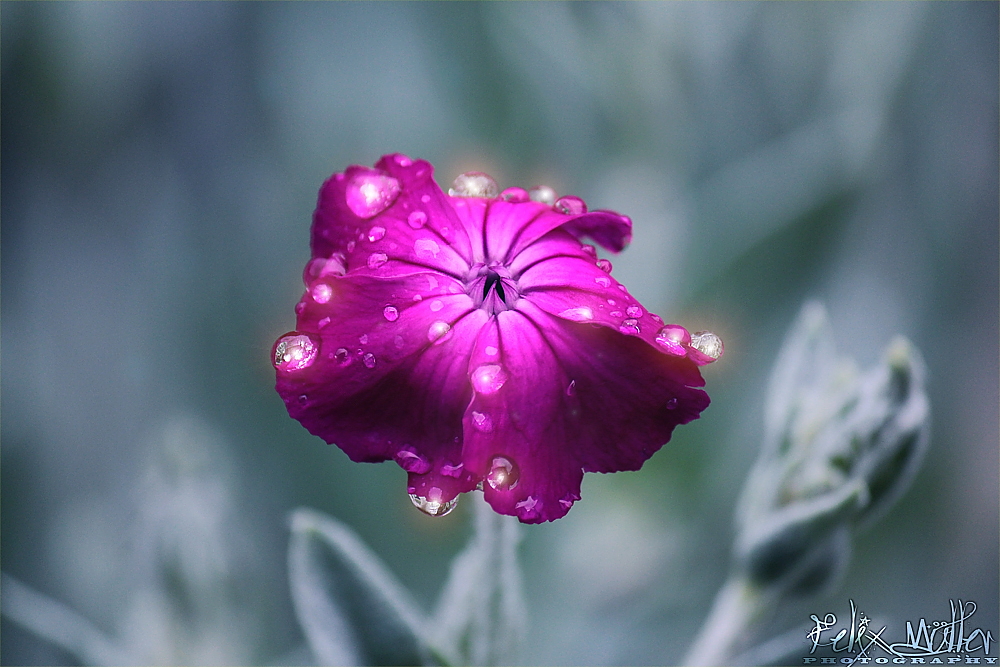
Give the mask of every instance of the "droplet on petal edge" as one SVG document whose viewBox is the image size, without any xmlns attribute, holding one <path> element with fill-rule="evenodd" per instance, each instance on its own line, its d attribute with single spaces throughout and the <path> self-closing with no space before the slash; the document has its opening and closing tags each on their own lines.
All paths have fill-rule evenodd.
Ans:
<svg viewBox="0 0 1000 667">
<path fill-rule="evenodd" d="M 631 335 L 638 334 L 641 332 L 638 320 L 629 318 L 625 320 L 619 327 L 620 332 Z"/>
<path fill-rule="evenodd" d="M 554 208 L 563 214 L 572 215 L 579 215 L 587 212 L 587 205 L 581 198 L 573 196 L 564 196 L 554 201 Z"/>
<path fill-rule="evenodd" d="M 333 291 L 331 286 L 325 283 L 317 283 L 311 287 L 310 294 L 315 301 L 320 304 L 327 304 L 332 297 Z"/>
<path fill-rule="evenodd" d="M 675 356 L 684 356 L 688 353 L 686 347 L 691 341 L 691 336 L 685 328 L 678 325 L 666 325 L 660 329 L 655 338 L 656 343 L 663 348 L 666 352 Z"/>
<path fill-rule="evenodd" d="M 424 458 L 418 454 L 408 449 L 402 449 L 396 453 L 395 459 L 401 468 L 406 471 L 416 474 L 424 474 L 430 471 L 432 467 L 430 463 Z"/>
<path fill-rule="evenodd" d="M 368 240 L 373 243 L 378 241 L 384 238 L 386 233 L 386 228 L 379 226 L 373 226 L 369 231 L 368 236 Z"/>
<path fill-rule="evenodd" d="M 346 201 L 349 208 L 359 217 L 365 219 L 371 218 L 385 210 L 395 201 L 401 190 L 399 182 L 394 178 L 385 174 L 370 171 L 358 175 L 352 178 L 346 189 Z"/>
<path fill-rule="evenodd" d="M 308 367 L 313 363 L 318 353 L 318 345 L 306 334 L 297 334 L 293 332 L 279 338 L 275 345 L 273 353 L 273 364 L 278 371 L 291 372 L 298 371 Z"/>
<path fill-rule="evenodd" d="M 530 201 L 530 197 L 528 191 L 523 188 L 517 187 L 511 187 L 504 190 L 500 193 L 500 198 L 507 202 L 516 203 L 521 203 Z"/>
<path fill-rule="evenodd" d="M 546 204 L 552 206 L 556 200 L 556 193 L 550 186 L 540 185 L 531 188 L 528 192 L 530 200 Z"/>
<path fill-rule="evenodd" d="M 723 356 L 724 348 L 721 338 L 711 332 L 705 331 L 693 333 L 689 346 L 689 358 L 697 364 L 702 365 L 714 362 Z"/>
<path fill-rule="evenodd" d="M 383 310 L 383 315 L 386 320 L 390 322 L 395 322 L 398 318 L 399 314 L 397 309 L 391 305 L 387 305 Z"/>
<path fill-rule="evenodd" d="M 512 460 L 506 457 L 497 455 L 493 459 L 491 465 L 491 469 L 486 478 L 486 481 L 492 489 L 499 491 L 504 491 L 516 488 L 519 476 L 519 472 L 517 467 Z"/>
<path fill-rule="evenodd" d="M 515 508 L 520 519 L 531 519 L 537 517 L 538 513 L 542 505 L 542 501 L 529 496 L 526 499 L 515 504 Z"/>
<path fill-rule="evenodd" d="M 373 253 L 368 257 L 367 264 L 368 268 L 374 270 L 382 266 L 389 260 L 385 253 Z"/>
<path fill-rule="evenodd" d="M 629 317 L 633 318 L 637 318 L 643 316 L 644 312 L 642 308 L 634 305 L 627 308 L 626 313 Z"/>
<path fill-rule="evenodd" d="M 499 188 L 494 179 L 487 174 L 473 171 L 464 173 L 458 176 L 454 181 L 449 191 L 449 195 L 455 197 L 480 197 L 493 199 L 499 197 Z"/>
<path fill-rule="evenodd" d="M 613 267 L 611 262 L 606 259 L 602 258 L 597 260 L 597 266 L 607 273 L 611 273 Z"/>
<path fill-rule="evenodd" d="M 489 364 L 477 367 L 471 375 L 471 380 L 473 387 L 477 393 L 485 395 L 493 394 L 500 390 L 507 379 L 507 375 L 501 366 L 494 364 Z"/>
<path fill-rule="evenodd" d="M 450 500 L 442 502 L 439 494 L 437 500 L 434 500 L 429 497 L 422 497 L 411 493 L 409 496 L 413 504 L 421 511 L 429 516 L 440 517 L 447 515 L 454 509 L 458 502 L 458 496 Z M 440 491 L 432 487 L 431 492 L 437 490 L 440 495 Z"/>
</svg>

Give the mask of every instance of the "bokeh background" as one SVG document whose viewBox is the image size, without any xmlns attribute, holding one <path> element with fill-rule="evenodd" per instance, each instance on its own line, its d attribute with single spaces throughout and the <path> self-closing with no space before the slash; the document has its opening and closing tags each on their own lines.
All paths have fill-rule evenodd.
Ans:
<svg viewBox="0 0 1000 667">
<path fill-rule="evenodd" d="M 487 170 L 502 186 L 543 184 L 633 217 L 636 242 L 614 261 L 616 277 L 664 319 L 722 335 L 727 355 L 704 371 L 714 404 L 636 473 L 586 476 L 582 500 L 564 520 L 524 529 L 523 562 L 531 612 L 526 664 L 674 664 L 682 658 L 727 572 L 734 504 L 762 433 L 763 388 L 784 334 L 805 298 L 820 298 L 829 308 L 840 349 L 868 367 L 897 332 L 922 349 L 928 366 L 934 433 L 925 465 L 897 507 L 858 540 L 844 583 L 825 597 L 778 610 L 760 637 L 808 624 L 809 613 L 848 615 L 850 599 L 899 637 L 905 620 L 946 618 L 951 598 L 978 602 L 974 625 L 998 633 L 998 41 L 998 3 L 130 3 L 2 3 L 2 83 L 2 456 L 2 570 L 73 609 L 149 664 L 252 664 L 309 661 L 289 600 L 286 571 L 287 513 L 301 504 L 332 514 L 354 528 L 428 608 L 469 532 L 469 507 L 438 520 L 412 508 L 399 467 L 351 463 L 288 417 L 274 389 L 269 353 L 274 338 L 293 327 L 316 192 L 330 173 L 396 151 L 431 160 L 444 187 L 463 170 Z M 4 618 L 0 663 L 65 664 L 75 659 Z"/>
</svg>

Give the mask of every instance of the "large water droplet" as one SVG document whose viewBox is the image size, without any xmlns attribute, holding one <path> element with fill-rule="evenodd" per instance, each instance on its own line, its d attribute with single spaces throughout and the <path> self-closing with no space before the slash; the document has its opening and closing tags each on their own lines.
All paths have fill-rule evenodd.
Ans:
<svg viewBox="0 0 1000 667">
<path fill-rule="evenodd" d="M 405 471 L 417 474 L 424 474 L 430 471 L 432 467 L 431 463 L 415 452 L 409 449 L 402 449 L 396 453 L 395 458 L 397 462 Z"/>
<path fill-rule="evenodd" d="M 602 258 L 597 260 L 597 266 L 609 274 L 612 270 L 612 264 L 608 259 Z"/>
<path fill-rule="evenodd" d="M 395 322 L 398 318 L 398 310 L 394 306 L 388 305 L 383 309 L 383 315 L 386 320 L 390 322 Z"/>
<path fill-rule="evenodd" d="M 318 346 L 308 335 L 291 333 L 282 337 L 276 342 L 274 349 L 273 363 L 276 369 L 286 372 L 298 371 L 308 367 L 313 363 L 318 353 Z"/>
<path fill-rule="evenodd" d="M 582 244 L 580 249 L 585 253 L 596 260 L 597 256 L 597 250 L 595 246 L 590 244 Z"/>
<path fill-rule="evenodd" d="M 329 284 L 323 283 L 317 283 L 309 290 L 312 297 L 317 303 L 326 304 L 331 298 L 333 294 L 332 288 Z"/>
<path fill-rule="evenodd" d="M 408 216 L 407 221 L 410 226 L 415 229 L 423 228 L 427 221 L 427 215 L 422 211 L 413 211 Z"/>
<path fill-rule="evenodd" d="M 414 242 L 414 251 L 417 257 L 423 259 L 435 259 L 440 251 L 440 247 L 438 243 L 432 239 L 419 239 Z"/>
<path fill-rule="evenodd" d="M 367 172 L 353 177 L 346 189 L 346 201 L 349 208 L 359 217 L 365 219 L 373 217 L 388 208 L 398 196 L 401 188 L 399 182 L 393 177 L 375 172 Z"/>
<path fill-rule="evenodd" d="M 374 270 L 384 265 L 388 260 L 387 254 L 376 252 L 369 255 L 367 262 L 368 268 Z"/>
<path fill-rule="evenodd" d="M 562 213 L 570 215 L 579 215 L 587 212 L 587 205 L 581 198 L 573 196 L 564 196 L 555 201 L 554 208 Z"/>
<path fill-rule="evenodd" d="M 430 490 L 429 497 L 422 497 L 415 494 L 409 494 L 410 498 L 414 505 L 421 511 L 431 516 L 438 517 L 445 516 L 454 509 L 458 502 L 458 496 L 448 501 L 441 501 L 441 490 L 433 487 Z M 436 490 L 437 492 L 437 499 L 432 499 Z"/>
<path fill-rule="evenodd" d="M 368 240 L 373 243 L 378 241 L 384 238 L 386 233 L 386 228 L 379 226 L 373 226 L 369 231 L 368 236 Z"/>
<path fill-rule="evenodd" d="M 363 358 L 363 362 L 366 367 L 370 369 L 375 368 L 377 362 L 375 356 L 371 353 L 366 353 Z"/>
<path fill-rule="evenodd" d="M 500 193 L 500 198 L 507 202 L 518 203 L 529 201 L 530 199 L 528 191 L 523 188 L 517 187 L 511 187 L 504 190 Z"/>
<path fill-rule="evenodd" d="M 452 334 L 451 327 L 447 322 L 441 321 L 434 321 L 428 329 L 428 340 L 433 343 L 440 344 L 451 338 Z"/>
<path fill-rule="evenodd" d="M 335 253 L 329 258 L 314 258 L 307 264 L 303 272 L 303 282 L 307 286 L 313 283 L 316 279 L 330 275 L 343 276 L 346 272 L 346 259 L 342 253 Z"/>
<path fill-rule="evenodd" d="M 618 329 L 623 333 L 630 335 L 640 334 L 640 326 L 637 319 L 625 319 Z"/>
<path fill-rule="evenodd" d="M 699 354 L 692 354 L 691 359 L 700 365 L 714 362 L 722 356 L 724 352 L 724 347 L 721 338 L 711 332 L 705 331 L 701 332 L 697 332 L 691 336 L 690 346 L 693 352 L 697 352 Z"/>
<path fill-rule="evenodd" d="M 500 491 L 504 491 L 515 488 L 518 482 L 519 472 L 513 461 L 506 457 L 502 456 L 495 456 L 492 461 L 491 465 L 491 469 L 486 478 L 487 483 L 495 490 Z"/>
<path fill-rule="evenodd" d="M 691 339 L 690 335 L 686 329 L 678 325 L 666 325 L 659 330 L 656 337 L 656 343 L 662 347 L 667 353 L 677 356 L 685 356 L 687 352 L 685 346 L 689 343 Z"/>
<path fill-rule="evenodd" d="M 449 195 L 463 197 L 473 197 L 496 198 L 499 194 L 499 187 L 492 177 L 482 172 L 467 172 L 458 176 L 454 181 L 449 191 Z"/>
<path fill-rule="evenodd" d="M 556 193 L 550 186 L 540 185 L 529 189 L 529 198 L 533 201 L 540 202 L 551 206 L 556 202 Z"/>
<path fill-rule="evenodd" d="M 503 386 L 507 379 L 507 374 L 501 366 L 494 364 L 487 364 L 479 367 L 474 370 L 471 376 L 471 380 L 473 387 L 478 394 L 489 395 L 495 393 Z"/>
<path fill-rule="evenodd" d="M 587 307 L 578 307 L 564 310 L 559 315 L 559 316 L 573 321 L 582 322 L 593 320 L 593 312 L 591 308 Z"/>
<path fill-rule="evenodd" d="M 473 424 L 476 429 L 482 432 L 487 433 L 492 432 L 493 428 L 493 422 L 488 414 L 473 411 L 471 415 Z"/>
</svg>

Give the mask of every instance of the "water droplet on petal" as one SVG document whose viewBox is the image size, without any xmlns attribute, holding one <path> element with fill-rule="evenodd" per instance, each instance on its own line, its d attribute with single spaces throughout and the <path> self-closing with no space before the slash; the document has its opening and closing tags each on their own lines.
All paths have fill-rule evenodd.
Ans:
<svg viewBox="0 0 1000 667">
<path fill-rule="evenodd" d="M 397 334 L 394 338 L 394 344 L 397 349 L 402 349 L 405 344 L 403 337 Z"/>
<path fill-rule="evenodd" d="M 523 188 L 517 187 L 512 187 L 504 189 L 500 194 L 500 198 L 506 201 L 514 203 L 522 203 L 530 200 L 528 191 Z"/>
<path fill-rule="evenodd" d="M 479 367 L 472 372 L 471 376 L 471 380 L 473 387 L 478 394 L 489 395 L 495 393 L 503 386 L 507 379 L 507 375 L 501 366 L 494 364 L 488 364 Z"/>
<path fill-rule="evenodd" d="M 499 187 L 492 177 L 482 172 L 467 172 L 457 176 L 447 194 L 458 197 L 473 197 L 496 198 L 499 194 Z"/>
<path fill-rule="evenodd" d="M 296 314 L 300 315 L 306 310 L 307 304 L 303 301 L 299 301 L 296 305 L 294 309 Z"/>
<path fill-rule="evenodd" d="M 349 253 L 354 251 L 356 247 L 356 242 L 352 240 L 352 241 L 348 242 L 346 248 Z"/>
<path fill-rule="evenodd" d="M 348 350 L 344 348 L 339 348 L 335 353 L 334 358 L 341 367 L 346 366 L 350 364 L 352 359 Z"/>
<path fill-rule="evenodd" d="M 298 396 L 298 401 L 300 405 L 305 406 L 308 402 L 308 396 L 305 394 L 301 394 L 303 395 Z"/>
<path fill-rule="evenodd" d="M 417 474 L 424 474 L 430 471 L 432 466 L 426 459 L 410 449 L 400 449 L 394 457 L 397 462 L 405 471 Z"/>
<path fill-rule="evenodd" d="M 359 343 L 363 345 L 367 345 L 369 341 L 369 338 L 367 334 L 362 334 L 359 338 Z"/>
<path fill-rule="evenodd" d="M 366 172 L 352 178 L 346 189 L 346 199 L 348 207 L 360 218 L 367 219 L 379 214 L 391 205 L 398 195 L 401 189 L 398 181 L 393 177 L 375 172 Z"/>
<path fill-rule="evenodd" d="M 422 203 L 426 203 L 430 202 L 431 198 L 429 194 L 423 194 L 420 199 Z M 419 172 L 417 176 L 421 175 Z"/>
<path fill-rule="evenodd" d="M 412 211 L 407 218 L 408 225 L 415 229 L 423 228 L 427 221 L 427 215 L 422 211 Z"/>
<path fill-rule="evenodd" d="M 502 456 L 495 456 L 492 461 L 491 465 L 491 469 L 486 478 L 487 483 L 495 490 L 500 491 L 504 491 L 515 488 L 518 482 L 519 472 L 513 461 L 506 457 Z"/>
<path fill-rule="evenodd" d="M 576 380 L 571 380 L 566 389 L 565 392 L 567 396 L 574 396 L 576 392 Z"/>
<path fill-rule="evenodd" d="M 413 161 L 407 156 L 402 154 L 398 154 L 394 156 L 394 160 L 399 166 L 403 167 L 407 167 L 412 165 Z"/>
<path fill-rule="evenodd" d="M 436 299 L 430 303 L 429 307 L 432 312 L 436 312 L 440 311 L 443 307 L 443 303 L 440 299 Z"/>
<path fill-rule="evenodd" d="M 616 311 L 611 311 L 609 314 L 610 317 L 618 318 L 619 317 L 623 317 L 623 313 L 620 311 L 614 310 Z"/>
<path fill-rule="evenodd" d="M 526 499 L 515 504 L 515 509 L 519 510 L 518 515 L 520 518 L 527 519 L 535 518 L 542 505 L 541 501 L 529 495 Z"/>
<path fill-rule="evenodd" d="M 282 337 L 275 343 L 273 358 L 273 363 L 276 369 L 286 372 L 298 371 L 308 367 L 313 363 L 318 353 L 318 346 L 308 335 L 291 333 Z"/>
<path fill-rule="evenodd" d="M 541 185 L 530 188 L 529 191 L 529 198 L 534 201 L 546 204 L 551 206 L 556 202 L 556 194 L 552 187 Z"/>
<path fill-rule="evenodd" d="M 607 299 L 607 303 L 612 306 L 615 306 L 617 302 L 613 299 L 609 299 L 611 298 Z"/>
<path fill-rule="evenodd" d="M 568 509 L 572 506 L 574 502 L 580 500 L 579 494 L 571 492 L 562 497 L 559 501 L 561 506 Z"/>
<path fill-rule="evenodd" d="M 678 404 L 678 400 L 675 396 L 667 400 L 665 407 L 669 410 L 677 409 L 676 408 Z"/>
<path fill-rule="evenodd" d="M 644 313 L 643 309 L 637 305 L 633 305 L 626 309 L 626 313 L 629 317 L 636 318 L 641 317 Z"/>
<path fill-rule="evenodd" d="M 454 478 L 458 478 L 462 476 L 464 465 L 461 463 L 455 466 L 447 464 L 441 466 L 441 474 Z"/>
<path fill-rule="evenodd" d="M 606 259 L 602 258 L 597 260 L 597 266 L 609 274 L 612 270 L 612 263 Z"/>
<path fill-rule="evenodd" d="M 312 297 L 317 303 L 324 304 L 330 300 L 333 294 L 332 288 L 329 284 L 323 283 L 318 283 L 313 285 L 310 291 Z"/>
<path fill-rule="evenodd" d="M 442 494 L 439 488 L 431 487 L 428 498 L 422 497 L 415 494 L 409 494 L 411 500 L 418 509 L 426 514 L 435 517 L 445 516 L 453 510 L 458 502 L 458 496 L 448 501 L 441 501 Z M 436 500 L 432 499 L 437 491 Z"/>
<path fill-rule="evenodd" d="M 384 238 L 386 233 L 386 228 L 379 226 L 374 226 L 369 230 L 368 239 L 369 241 L 374 243 Z"/>
<path fill-rule="evenodd" d="M 699 354 L 692 354 L 691 359 L 700 365 L 714 362 L 722 356 L 724 352 L 724 347 L 721 338 L 713 333 L 706 331 L 701 332 L 697 332 L 691 336 L 690 348 Z"/>
<path fill-rule="evenodd" d="M 486 346 L 484 350 L 485 354 L 492 357 L 497 355 L 499 351 L 495 346 Z"/>
<path fill-rule="evenodd" d="M 385 253 L 372 253 L 368 258 L 367 263 L 368 267 L 373 270 L 377 269 L 383 265 L 389 260 Z"/>
<path fill-rule="evenodd" d="M 346 259 L 342 253 L 335 253 L 329 258 L 314 258 L 307 264 L 303 272 L 303 282 L 307 287 L 317 279 L 330 275 L 343 276 L 346 272 Z"/>
<path fill-rule="evenodd" d="M 610 278 L 606 276 L 599 276 L 595 278 L 595 282 L 601 286 L 606 288 L 610 286 L 611 282 Z"/>
<path fill-rule="evenodd" d="M 428 330 L 428 340 L 433 343 L 440 344 L 451 338 L 452 334 L 450 325 L 446 322 L 442 321 L 436 321 L 431 324 Z"/>
<path fill-rule="evenodd" d="M 390 322 L 395 322 L 398 318 L 398 310 L 394 307 L 388 304 L 383 310 L 383 315 L 386 320 Z"/>
<path fill-rule="evenodd" d="M 482 432 L 487 433 L 492 432 L 493 428 L 493 422 L 489 415 L 479 412 L 473 411 L 471 415 L 473 424 L 476 429 Z"/>
<path fill-rule="evenodd" d="M 587 212 L 587 205 L 581 198 L 573 196 L 564 196 L 555 201 L 554 208 L 562 213 L 569 215 L 579 215 Z"/>
<path fill-rule="evenodd" d="M 595 246 L 588 244 L 581 244 L 581 250 L 588 255 L 596 259 L 597 255 L 597 250 Z"/>
<path fill-rule="evenodd" d="M 417 257 L 423 259 L 435 259 L 440 251 L 440 247 L 438 243 L 432 239 L 419 239 L 414 242 L 414 251 Z"/>
<path fill-rule="evenodd" d="M 376 364 L 376 359 L 373 353 L 368 353 L 364 355 L 363 360 L 364 365 L 368 368 L 371 369 L 375 368 Z"/>
<path fill-rule="evenodd" d="M 618 329 L 623 333 L 631 335 L 640 334 L 640 326 L 637 319 L 625 319 Z"/>
<path fill-rule="evenodd" d="M 686 329 L 678 325 L 666 325 L 659 330 L 656 337 L 656 343 L 662 347 L 667 353 L 677 356 L 685 356 L 687 353 L 685 346 L 692 341 L 690 335 Z"/>
<path fill-rule="evenodd" d="M 593 312 L 591 308 L 587 307 L 578 307 L 576 308 L 572 308 L 562 311 L 559 315 L 560 317 L 574 321 L 583 322 L 593 320 Z"/>
</svg>

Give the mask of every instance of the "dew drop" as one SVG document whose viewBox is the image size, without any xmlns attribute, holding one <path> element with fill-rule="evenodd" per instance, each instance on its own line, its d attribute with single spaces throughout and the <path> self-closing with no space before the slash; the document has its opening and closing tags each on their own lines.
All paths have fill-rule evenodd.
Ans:
<svg viewBox="0 0 1000 667">
<path fill-rule="evenodd" d="M 318 353 L 318 346 L 308 335 L 291 333 L 279 338 L 275 345 L 273 355 L 273 364 L 277 370 L 287 372 L 299 371 L 310 366 L 314 361 Z"/>
<path fill-rule="evenodd" d="M 618 329 L 623 333 L 631 335 L 640 334 L 640 326 L 637 319 L 625 319 Z"/>
<path fill-rule="evenodd" d="M 411 158 L 403 154 L 398 154 L 394 156 L 394 160 L 398 165 L 402 167 L 406 167 L 411 166 L 413 162 Z"/>
<path fill-rule="evenodd" d="M 399 314 L 397 309 L 394 306 L 388 305 L 383 309 L 383 315 L 386 320 L 390 322 L 395 322 L 398 318 Z"/>
<path fill-rule="evenodd" d="M 599 276 L 595 278 L 595 282 L 601 286 L 606 288 L 610 286 L 611 282 L 607 276 Z"/>
<path fill-rule="evenodd" d="M 675 410 L 678 404 L 678 400 L 675 396 L 667 400 L 665 407 L 669 410 Z"/>
<path fill-rule="evenodd" d="M 301 394 L 303 395 L 298 396 L 298 401 L 300 405 L 305 406 L 308 402 L 308 396 L 305 394 Z"/>
<path fill-rule="evenodd" d="M 574 396 L 576 393 L 576 381 L 572 379 L 566 388 L 565 392 L 567 396 Z"/>
<path fill-rule="evenodd" d="M 495 346 L 486 346 L 484 351 L 486 355 L 492 357 L 497 355 L 499 351 Z"/>
<path fill-rule="evenodd" d="M 363 345 L 367 345 L 369 341 L 369 336 L 366 334 L 362 334 L 359 338 L 359 343 Z"/>
<path fill-rule="evenodd" d="M 354 251 L 356 247 L 356 242 L 352 240 L 352 241 L 348 242 L 346 248 L 349 253 Z"/>
<path fill-rule="evenodd" d="M 351 179 L 346 189 L 346 199 L 348 207 L 359 217 L 365 219 L 371 218 L 388 208 L 398 196 L 401 188 L 399 183 L 394 177 L 370 171 L 358 175 Z"/>
<path fill-rule="evenodd" d="M 323 328 L 329 325 L 331 318 L 327 316 L 319 320 L 317 324 L 318 328 L 322 329 Z"/>
<path fill-rule="evenodd" d="M 626 309 L 626 313 L 629 317 L 634 318 L 641 317 L 644 313 L 643 309 L 637 305 L 633 305 Z"/>
<path fill-rule="evenodd" d="M 559 502 L 561 506 L 568 509 L 572 506 L 574 502 L 580 500 L 580 494 L 571 492 L 561 498 Z"/>
<path fill-rule="evenodd" d="M 486 478 L 486 480 L 492 489 L 499 491 L 506 491 L 515 488 L 518 482 L 519 472 L 516 466 L 512 460 L 506 457 L 498 455 L 494 457 L 491 463 L 491 469 Z"/>
<path fill-rule="evenodd" d="M 481 432 L 488 433 L 493 431 L 493 422 L 489 415 L 479 412 L 473 411 L 471 415 L 474 427 Z"/>
<path fill-rule="evenodd" d="M 300 315 L 306 310 L 307 304 L 303 301 L 299 301 L 296 305 L 294 309 L 296 314 Z"/>
<path fill-rule="evenodd" d="M 494 364 L 486 364 L 475 369 L 471 375 L 471 380 L 473 387 L 477 393 L 485 395 L 494 394 L 503 386 L 507 379 L 507 375 L 501 366 Z"/>
<path fill-rule="evenodd" d="M 584 253 L 596 259 L 597 255 L 597 250 L 595 246 L 588 244 L 582 244 L 581 249 Z"/>
<path fill-rule="evenodd" d="M 432 466 L 426 459 L 410 449 L 401 449 L 396 454 L 394 458 L 403 470 L 417 474 L 424 474 L 430 471 Z"/>
<path fill-rule="evenodd" d="M 427 223 L 427 215 L 422 211 L 413 211 L 408 216 L 407 221 L 410 227 L 417 229 L 421 228 Z"/>
<path fill-rule="evenodd" d="M 690 345 L 693 351 L 697 352 L 702 356 L 694 355 L 691 356 L 692 360 L 701 365 L 714 362 L 724 355 L 724 347 L 721 338 L 713 333 L 706 331 L 692 334 Z"/>
<path fill-rule="evenodd" d="M 386 228 L 379 226 L 374 226 L 369 230 L 368 239 L 369 241 L 374 243 L 384 238 L 386 233 Z"/>
<path fill-rule="evenodd" d="M 519 518 L 528 519 L 535 518 L 542 506 L 542 502 L 532 496 L 528 496 L 526 499 L 515 504 L 515 510 L 521 510 L 518 514 Z"/>
<path fill-rule="evenodd" d="M 307 264 L 303 272 L 303 282 L 307 287 L 317 279 L 330 275 L 343 276 L 346 272 L 346 259 L 342 253 L 335 253 L 329 258 L 314 258 Z"/>
<path fill-rule="evenodd" d="M 403 349 L 405 342 L 402 336 L 396 335 L 394 338 L 394 344 L 397 349 Z"/>
<path fill-rule="evenodd" d="M 620 311 L 614 310 L 616 311 L 611 311 L 609 314 L 610 317 L 618 318 L 619 317 L 623 317 L 623 313 Z"/>
<path fill-rule="evenodd" d="M 571 308 L 563 311 L 558 316 L 574 321 L 581 322 L 593 320 L 593 312 L 591 308 L 587 307 L 579 307 L 575 308 Z"/>
<path fill-rule="evenodd" d="M 610 273 L 612 270 L 612 263 L 608 259 L 602 258 L 597 260 L 597 266 L 607 273 Z"/>
<path fill-rule="evenodd" d="M 385 253 L 380 253 L 376 252 L 369 255 L 367 262 L 368 267 L 373 270 L 377 269 L 383 265 L 389 260 Z"/>
<path fill-rule="evenodd" d="M 514 203 L 522 203 L 530 200 L 528 191 L 523 188 L 517 187 L 511 187 L 504 190 L 500 194 L 500 198 L 506 201 Z"/>
<path fill-rule="evenodd" d="M 441 465 L 441 474 L 454 478 L 460 478 L 463 472 L 464 466 L 461 462 L 460 464 L 454 466 L 449 464 Z"/>
<path fill-rule="evenodd" d="M 443 307 L 443 303 L 440 299 L 436 299 L 430 303 L 429 307 L 432 312 L 436 312 L 440 311 Z"/>
<path fill-rule="evenodd" d="M 448 194 L 455 197 L 480 197 L 493 199 L 499 196 L 499 187 L 493 178 L 486 174 L 481 172 L 467 172 L 458 176 L 454 181 L 450 189 Z"/>
<path fill-rule="evenodd" d="M 363 362 L 366 367 L 370 369 L 374 369 L 376 365 L 376 359 L 373 353 L 366 353 L 363 358 Z"/>
<path fill-rule="evenodd" d="M 441 344 L 452 337 L 451 327 L 447 322 L 441 321 L 435 321 L 430 326 L 428 330 L 428 340 L 435 344 Z"/>
<path fill-rule="evenodd" d="M 423 194 L 420 199 L 422 203 L 426 204 L 426 203 L 430 202 L 431 198 L 429 194 Z M 421 175 L 418 172 L 418 176 Z"/>
<path fill-rule="evenodd" d="M 340 348 L 335 352 L 334 357 L 335 361 L 342 367 L 349 365 L 351 363 L 352 359 L 348 350 L 344 348 Z"/>
<path fill-rule="evenodd" d="M 612 299 L 608 298 L 610 299 L 607 299 L 607 303 L 612 306 L 615 306 L 617 302 L 615 301 L 617 300 Z"/>
<path fill-rule="evenodd" d="M 447 515 L 454 509 L 458 502 L 458 496 L 448 501 L 440 501 L 441 495 L 440 489 L 433 487 L 429 490 L 432 494 L 436 490 L 438 500 L 434 500 L 413 494 L 409 494 L 411 500 L 418 509 L 429 516 L 440 517 Z"/>
<path fill-rule="evenodd" d="M 417 257 L 423 259 L 435 259 L 440 251 L 440 247 L 438 243 L 432 239 L 419 239 L 414 242 L 414 251 Z"/>
<path fill-rule="evenodd" d="M 556 202 L 556 193 L 550 186 L 540 185 L 531 188 L 528 192 L 530 200 L 546 204 L 551 206 Z"/>
<path fill-rule="evenodd" d="M 329 284 L 323 283 L 316 283 L 310 290 L 312 298 L 318 303 L 325 304 L 332 298 L 333 292 L 332 288 Z"/>
<path fill-rule="evenodd" d="M 579 215 L 587 212 L 587 205 L 581 198 L 573 196 L 564 196 L 555 201 L 554 208 L 560 212 L 569 215 Z"/>
<path fill-rule="evenodd" d="M 691 340 L 690 335 L 686 329 L 678 325 L 666 325 L 660 329 L 655 338 L 656 343 L 662 347 L 667 353 L 677 356 L 684 356 L 687 354 L 685 347 Z"/>
</svg>

